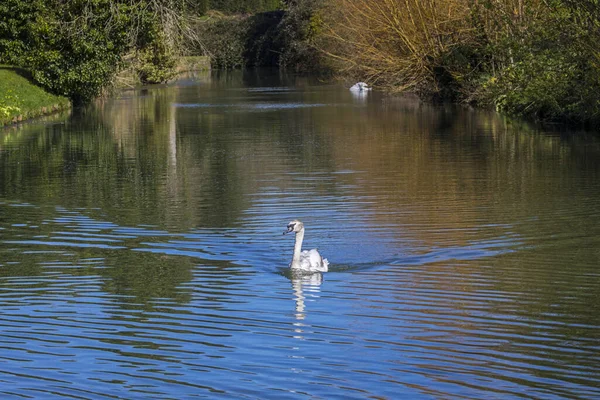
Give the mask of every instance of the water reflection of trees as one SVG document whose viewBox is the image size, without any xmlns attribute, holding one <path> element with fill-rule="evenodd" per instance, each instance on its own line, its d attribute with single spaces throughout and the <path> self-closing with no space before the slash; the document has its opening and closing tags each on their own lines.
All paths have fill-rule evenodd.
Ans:
<svg viewBox="0 0 600 400">
<path fill-rule="evenodd" d="M 316 172 L 361 171 L 314 183 L 317 192 L 335 197 L 351 190 L 350 196 L 369 196 L 369 216 L 379 224 L 403 226 L 401 240 L 416 239 L 425 246 L 463 246 L 486 237 L 492 239 L 506 234 L 507 225 L 517 237 L 532 238 L 569 231 L 572 235 L 587 235 L 598 230 L 592 220 L 579 213 L 561 213 L 566 203 L 593 206 L 588 199 L 597 197 L 597 147 L 578 146 L 578 139 L 536 132 L 524 126 L 515 126 L 491 113 L 462 110 L 452 106 L 431 106 L 409 99 L 382 99 L 375 94 L 356 104 L 345 90 L 321 90 L 296 77 L 288 82 L 301 88 L 285 94 L 248 93 L 244 85 L 275 86 L 282 78 L 275 74 L 267 78 L 249 73 L 203 81 L 201 85 L 176 85 L 129 92 L 76 113 L 63 124 L 25 125 L 5 135 L 0 154 L 0 197 L 73 208 L 99 209 L 118 225 L 154 224 L 168 230 L 186 231 L 193 227 L 231 227 L 237 225 L 251 205 L 251 197 L 268 186 L 291 187 L 294 173 L 307 176 Z M 264 111 L 250 108 L 257 104 L 274 104 L 278 102 L 307 104 L 313 107 Z M 148 296 L 139 288 L 141 298 L 160 293 L 160 281 L 172 289 L 190 273 L 183 273 L 171 283 L 163 280 L 144 286 L 150 290 Z M 134 286 L 135 277 L 114 276 L 115 280 Z M 542 223 L 520 224 L 534 214 Z M 559 215 L 563 218 L 560 226 L 550 223 Z M 151 262 L 160 270 L 161 258 Z"/>
</svg>

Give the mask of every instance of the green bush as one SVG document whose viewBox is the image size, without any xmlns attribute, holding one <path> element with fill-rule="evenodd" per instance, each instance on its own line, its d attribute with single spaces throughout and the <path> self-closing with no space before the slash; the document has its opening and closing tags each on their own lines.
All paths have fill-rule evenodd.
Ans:
<svg viewBox="0 0 600 400">
<path fill-rule="evenodd" d="M 597 122 L 600 118 L 600 54 L 593 44 L 600 40 L 598 22 L 585 9 L 564 7 L 557 1 L 552 8 L 546 8 L 517 35 L 489 44 L 496 57 L 505 60 L 494 74 L 488 74 L 489 78 L 482 87 L 481 94 L 484 101 L 494 104 L 499 111 L 542 119 L 560 120 L 564 119 L 582 122 Z"/>
<path fill-rule="evenodd" d="M 539 54 L 522 59 L 501 72 L 498 78 L 491 81 L 488 88 L 492 94 L 497 110 L 513 114 L 531 116 L 542 119 L 574 119 L 589 120 L 597 117 L 600 110 L 600 87 L 597 76 L 597 72 L 590 71 L 573 60 L 570 60 L 562 54 Z"/>
<path fill-rule="evenodd" d="M 324 63 L 322 55 L 317 48 L 316 43 L 319 39 L 323 23 L 321 16 L 321 12 L 323 7 L 323 0 L 286 0 L 286 11 L 278 28 L 279 41 L 282 49 L 279 63 L 282 68 L 298 71 L 307 72 L 323 72 L 328 70 Z"/>
<path fill-rule="evenodd" d="M 210 19 L 203 23 L 199 28 L 203 43 L 204 48 L 211 60 L 211 67 L 219 69 L 229 69 L 240 68 L 245 65 L 244 55 L 246 42 L 247 22 L 246 18 L 238 16 L 233 17 L 214 15 Z"/>
<path fill-rule="evenodd" d="M 144 47 L 139 50 L 136 65 L 136 69 L 142 83 L 163 83 L 174 77 L 176 73 L 177 58 L 173 48 L 167 44 L 167 40 L 163 32 L 159 30 L 151 40 L 147 41 Z"/>
<path fill-rule="evenodd" d="M 127 0 L 3 0 L 0 4 L 0 62 L 27 68 L 35 81 L 53 93 L 70 97 L 77 103 L 85 102 L 99 95 L 123 65 L 124 56 L 138 50 L 138 73 L 144 82 L 163 82 L 170 78 L 175 70 L 175 57 L 183 30 L 186 25 L 185 2 L 174 0 L 155 1 L 141 0 L 134 2 Z"/>
<path fill-rule="evenodd" d="M 228 69 L 261 66 L 278 66 L 282 49 L 278 28 L 283 15 L 281 11 L 260 13 L 250 16 L 228 16 L 212 13 L 209 19 L 201 23 L 199 29 L 203 46 L 201 51 L 207 53 L 211 60 L 211 67 L 218 69 Z"/>
<path fill-rule="evenodd" d="M 0 52 L 3 60 L 30 70 L 34 80 L 56 94 L 68 96 L 76 102 L 82 102 L 97 96 L 116 71 L 120 64 L 120 56 L 128 45 L 125 26 L 129 21 L 125 13 L 115 13 L 109 0 L 96 0 L 92 1 L 76 0 L 65 2 L 54 0 L 45 2 L 37 1 L 30 2 L 18 0 L 5 0 L 0 11 Z"/>
</svg>

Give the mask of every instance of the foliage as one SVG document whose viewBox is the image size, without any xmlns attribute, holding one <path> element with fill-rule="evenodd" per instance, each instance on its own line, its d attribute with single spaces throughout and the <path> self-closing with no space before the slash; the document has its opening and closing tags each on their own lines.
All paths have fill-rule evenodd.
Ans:
<svg viewBox="0 0 600 400">
<path fill-rule="evenodd" d="M 176 70 L 177 59 L 173 48 L 169 46 L 163 32 L 159 32 L 156 38 L 152 40 L 138 52 L 137 57 L 136 69 L 140 78 L 143 83 L 160 83 L 165 82 L 174 77 Z"/>
<path fill-rule="evenodd" d="M 197 52 L 210 55 L 212 68 L 236 68 L 258 66 L 272 66 L 306 72 L 322 72 L 327 69 L 322 56 L 315 44 L 320 38 L 323 23 L 321 15 L 323 0 L 289 1 L 285 1 L 285 10 L 259 13 L 249 16 L 229 16 L 214 12 L 208 13 L 208 18 L 201 22 L 197 28 L 202 44 Z"/>
<path fill-rule="evenodd" d="M 283 11 L 274 11 L 255 14 L 247 19 L 244 50 L 243 54 L 246 66 L 278 66 L 280 61 L 280 57 L 284 49 L 279 34 L 280 25 L 283 15 Z"/>
<path fill-rule="evenodd" d="M 3 121 L 9 118 L 14 115 L 18 115 L 18 114 L 21 110 L 19 107 L 7 105 L 2 105 L 5 101 L 9 101 L 12 99 L 8 99 L 5 97 L 4 99 L 0 100 L 0 121 Z"/>
<path fill-rule="evenodd" d="M 21 111 L 21 107 L 19 107 L 20 101 L 18 95 L 14 92 L 14 88 L 10 87 L 0 92 L 0 125 L 2 125 L 4 121 L 8 121 L 13 117 L 18 115 Z M 7 75 L 3 71 L 0 75 Z"/>
<path fill-rule="evenodd" d="M 229 14 L 250 13 L 258 13 L 277 10 L 282 6 L 280 0 L 208 0 L 207 9 L 214 10 Z"/>
<path fill-rule="evenodd" d="M 201 33 L 202 41 L 202 50 L 208 54 L 211 60 L 211 66 L 215 68 L 225 69 L 240 68 L 245 65 L 244 54 L 246 40 L 247 22 L 246 18 L 239 16 L 230 17 L 217 14 L 213 14 L 210 19 L 203 22 L 198 28 Z"/>
<path fill-rule="evenodd" d="M 279 41 L 279 25 L 284 14 L 280 11 L 274 11 L 247 16 L 228 16 L 217 13 L 210 13 L 208 19 L 200 23 L 197 29 L 200 33 L 202 45 L 198 52 L 207 53 L 211 59 L 211 67 L 219 69 L 228 69 L 258 66 L 277 66 L 282 49 L 282 45 Z"/>
<path fill-rule="evenodd" d="M 279 64 L 282 68 L 308 72 L 327 72 L 328 68 L 325 64 L 321 53 L 317 48 L 317 43 L 321 40 L 323 28 L 323 18 L 322 13 L 324 9 L 324 0 L 286 0 L 286 12 L 278 28 L 279 32 L 279 40 L 282 49 Z"/>
<path fill-rule="evenodd" d="M 27 8 L 22 0 L 6 0 L 3 4 L 2 20 L 0 36 L 4 38 L 0 46 L 0 52 L 5 60 L 17 65 L 28 68 L 32 73 L 33 79 L 56 94 L 68 96 L 77 101 L 87 100 L 97 95 L 119 66 L 120 54 L 128 44 L 124 29 L 127 19 L 123 14 L 111 12 L 109 0 L 97 0 L 93 1 L 77 0 L 66 2 L 55 0 L 47 2 L 32 2 Z"/>
<path fill-rule="evenodd" d="M 184 13 L 188 2 L 177 0 L 49 0 L 5 0 L 0 5 L 0 61 L 29 69 L 34 80 L 54 93 L 70 97 L 76 102 L 85 102 L 99 95 L 122 66 L 125 55 L 138 51 L 139 55 L 140 76 L 147 81 L 155 82 L 168 80 L 174 68 L 174 58 L 182 37 L 190 33 Z"/>
<path fill-rule="evenodd" d="M 595 44 L 600 42 L 600 8 L 596 0 L 331 0 L 323 13 L 324 21 L 317 43 L 320 51 L 330 58 L 338 72 L 395 91 L 414 91 L 428 97 L 450 98 L 472 103 L 493 104 L 498 109 L 509 113 L 554 119 L 567 118 L 582 121 L 600 120 L 600 52 Z"/>
<path fill-rule="evenodd" d="M 498 110 L 514 114 L 531 116 L 543 119 L 569 119 L 575 121 L 592 122 L 600 120 L 600 54 L 593 44 L 600 40 L 598 20 L 585 8 L 573 7 L 565 2 L 557 1 L 552 3 L 542 3 L 528 2 L 529 9 L 523 8 L 521 18 L 512 21 L 501 40 L 492 40 L 489 36 L 487 42 L 488 50 L 495 56 L 496 62 L 493 70 L 488 66 L 489 79 L 474 98 L 480 102 L 494 104 Z"/>
</svg>

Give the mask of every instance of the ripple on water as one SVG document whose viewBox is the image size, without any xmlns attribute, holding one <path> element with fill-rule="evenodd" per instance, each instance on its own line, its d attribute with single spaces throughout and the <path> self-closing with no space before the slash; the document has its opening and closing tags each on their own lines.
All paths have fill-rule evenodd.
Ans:
<svg viewBox="0 0 600 400">
<path fill-rule="evenodd" d="M 402 103 L 401 109 L 383 110 L 375 91 L 358 103 L 347 90 L 295 89 L 265 79 L 253 87 L 220 85 L 217 78 L 199 88 L 188 81 L 179 86 L 145 88 L 143 94 L 105 103 L 84 118 L 27 135 L 8 135 L 0 160 L 6 171 L 0 195 L 36 199 L 29 202 L 0 199 L 0 397 L 61 398 L 422 398 L 600 398 L 598 330 L 598 190 L 594 151 L 581 165 L 562 141 L 532 132 L 523 133 L 472 112 Z M 281 235 L 288 221 L 297 217 L 306 223 L 305 248 L 317 247 L 332 263 L 329 273 L 297 276 L 288 269 L 294 238 Z M 66 204 L 62 208 L 37 204 Z"/>
<path fill-rule="evenodd" d="M 433 248 L 421 254 L 405 248 L 400 256 L 394 241 L 382 241 L 380 256 L 396 254 L 386 262 L 333 264 L 332 273 L 306 277 L 289 275 L 285 267 L 290 244 L 270 222 L 281 221 L 285 206 L 275 206 L 262 225 L 256 209 L 248 211 L 248 225 L 243 229 L 197 229 L 184 233 L 170 233 L 151 226 L 125 227 L 73 213 L 44 221 L 45 240 L 31 240 L 39 233 L 15 223 L 3 231 L 4 243 L 28 257 L 24 262 L 36 264 L 30 275 L 5 275 L 0 282 L 2 309 L 0 362 L 11 368 L 0 368 L 3 394 L 21 396 L 47 395 L 92 397 L 153 396 L 237 395 L 244 393 L 283 395 L 293 389 L 329 398 L 343 392 L 361 397 L 373 394 L 392 398 L 399 392 L 437 397 L 464 391 L 469 396 L 568 396 L 575 391 L 587 397 L 596 394 L 591 385 L 596 385 L 595 325 L 550 318 L 530 310 L 539 307 L 540 294 L 526 290 L 538 277 L 518 277 L 518 265 L 505 262 L 498 264 L 498 256 L 512 258 L 517 237 L 510 234 L 461 246 Z M 150 275 L 189 259 L 193 260 L 190 277 L 174 283 L 173 294 L 145 296 L 144 288 L 127 279 L 127 270 L 137 269 Z M 385 237 L 395 225 L 362 229 L 359 221 L 345 219 L 342 206 L 339 215 L 332 214 L 330 219 L 352 240 L 354 232 Z M 310 231 L 337 258 L 343 259 L 342 253 L 334 251 L 332 235 L 322 233 L 325 224 L 317 222 Z M 114 253 L 149 253 L 145 261 L 158 265 L 119 265 L 124 255 L 114 257 Z M 81 243 L 91 252 L 86 258 L 68 250 Z M 273 200 L 268 196 L 253 203 L 259 211 Z M 576 342 L 566 334 L 574 329 L 581 333 Z M 542 260 L 529 266 L 545 273 Z M 500 272 L 505 288 L 490 277 Z M 324 213 L 318 201 L 313 215 Z M 167 265 L 160 262 L 163 256 L 172 257 Z M 357 200 L 353 206 L 361 207 L 365 202 Z"/>
<path fill-rule="evenodd" d="M 174 103 L 173 106 L 177 108 L 190 108 L 213 109 L 217 110 L 221 109 L 233 112 L 270 111 L 288 110 L 309 108 L 322 107 L 326 104 L 316 103 L 312 104 L 300 103 L 279 103 L 275 102 L 271 103 L 260 103 L 252 102 L 250 103 L 220 104 L 218 103 Z"/>
</svg>

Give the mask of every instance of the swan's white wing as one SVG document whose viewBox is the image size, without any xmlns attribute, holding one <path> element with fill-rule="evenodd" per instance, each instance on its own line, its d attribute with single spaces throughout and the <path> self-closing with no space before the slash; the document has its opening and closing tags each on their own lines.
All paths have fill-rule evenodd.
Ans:
<svg viewBox="0 0 600 400">
<path fill-rule="evenodd" d="M 322 258 L 319 253 L 318 250 L 314 249 L 313 249 L 308 252 L 308 253 L 311 266 L 316 266 L 321 264 L 322 262 Z"/>
<path fill-rule="evenodd" d="M 359 91 L 361 90 L 359 85 L 357 84 L 356 84 L 351 87 L 350 88 L 351 91 Z"/>
<path fill-rule="evenodd" d="M 325 259 L 322 258 L 317 249 L 313 249 L 311 250 L 305 250 L 301 252 L 300 257 L 299 263 L 295 265 L 289 265 L 294 268 L 310 272 L 327 272 L 329 262 Z"/>
<path fill-rule="evenodd" d="M 310 264 L 311 269 L 317 271 L 325 272 L 327 269 L 328 262 L 326 263 L 320 254 L 317 249 L 313 249 L 307 252 L 307 257 Z"/>
<path fill-rule="evenodd" d="M 349 89 L 352 91 L 367 91 L 371 89 L 365 82 L 358 82 Z"/>
</svg>

